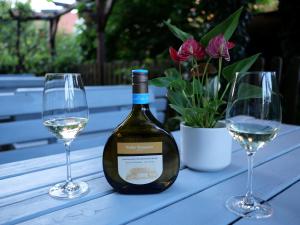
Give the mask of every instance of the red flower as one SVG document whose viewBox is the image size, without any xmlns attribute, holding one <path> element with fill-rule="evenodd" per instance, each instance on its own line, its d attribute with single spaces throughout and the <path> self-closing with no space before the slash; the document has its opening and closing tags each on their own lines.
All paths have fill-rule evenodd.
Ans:
<svg viewBox="0 0 300 225">
<path fill-rule="evenodd" d="M 186 61 L 187 59 L 188 61 L 189 56 L 185 56 L 178 53 L 180 52 L 178 52 L 172 47 L 170 47 L 169 50 L 170 57 L 171 57 L 173 61 L 177 63 Z"/>
<path fill-rule="evenodd" d="M 214 58 L 218 58 L 223 57 L 226 61 L 230 61 L 229 49 L 233 48 L 235 46 L 234 43 L 227 41 L 222 34 L 216 36 L 210 40 L 208 45 L 206 49 L 207 54 L 211 57 Z"/>
<path fill-rule="evenodd" d="M 177 52 L 174 48 L 170 47 L 169 50 L 170 55 L 173 61 L 177 63 L 187 61 L 190 57 L 194 57 L 197 60 L 202 60 L 205 55 L 205 50 L 203 46 L 195 40 L 193 39 L 188 39 L 183 43 Z"/>
<path fill-rule="evenodd" d="M 202 60 L 205 55 L 205 50 L 203 46 L 194 39 L 191 38 L 191 39 L 186 40 L 182 45 L 179 50 L 180 53 L 184 55 L 187 55 L 195 57 L 198 60 Z"/>
</svg>

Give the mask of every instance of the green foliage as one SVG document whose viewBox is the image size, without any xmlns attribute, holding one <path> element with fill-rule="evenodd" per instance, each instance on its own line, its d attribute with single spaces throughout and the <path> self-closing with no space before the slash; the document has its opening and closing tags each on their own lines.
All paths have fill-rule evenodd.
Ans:
<svg viewBox="0 0 300 225">
<path fill-rule="evenodd" d="M 23 17 L 31 15 L 32 11 L 31 7 L 29 3 L 30 2 L 25 2 L 25 3 L 17 1 L 15 4 L 15 10 L 17 10 L 19 15 Z"/>
<path fill-rule="evenodd" d="M 95 61 L 96 57 L 97 41 L 97 27 L 95 15 L 96 15 L 96 3 L 94 0 L 90 0 L 88 1 L 83 2 L 78 2 L 77 7 L 78 13 L 80 18 L 83 19 L 83 23 L 77 26 L 78 31 L 77 40 L 81 49 L 81 52 L 83 57 L 83 61 L 89 62 L 94 61 Z"/>
<path fill-rule="evenodd" d="M 259 57 L 260 53 L 254 55 L 236 62 L 228 66 L 223 69 L 223 74 L 227 81 L 230 82 L 234 79 L 236 72 L 244 72 L 248 71 L 253 64 L 254 64 L 258 57 Z"/>
<path fill-rule="evenodd" d="M 200 41 L 206 47 L 211 39 L 219 34 L 223 34 L 226 40 L 229 40 L 238 26 L 240 16 L 243 9 L 243 7 L 241 7 L 241 8 L 232 14 L 225 20 L 221 23 L 216 26 L 207 33 L 203 35 Z M 192 35 L 183 31 L 177 27 L 173 25 L 168 21 L 165 22 L 165 23 L 173 34 L 182 41 L 184 41 L 188 39 L 189 38 L 193 37 Z"/>
<path fill-rule="evenodd" d="M 0 0 L 0 12 L 3 18 L 0 22 L 1 31 L 0 34 L 0 73 L 32 73 L 38 75 L 43 75 L 47 72 L 61 72 L 70 71 L 75 66 L 81 63 L 82 58 L 79 45 L 74 35 L 66 34 L 62 34 L 58 33 L 56 39 L 56 55 L 52 60 L 50 53 L 48 38 L 48 28 L 49 24 L 47 22 L 27 21 L 21 23 L 20 50 L 20 58 L 17 57 L 16 44 L 17 37 L 16 36 L 17 23 L 10 18 L 9 11 L 12 8 L 8 1 Z M 15 10 L 18 10 L 21 15 L 29 15 L 31 12 L 30 4 L 17 2 Z"/>
<path fill-rule="evenodd" d="M 218 60 L 218 74 L 210 79 L 204 69 L 203 73 L 198 72 L 198 76 L 194 75 L 190 78 L 186 79 L 174 68 L 166 70 L 164 77 L 156 78 L 151 81 L 151 84 L 162 87 L 168 88 L 168 98 L 170 102 L 170 107 L 176 111 L 180 116 L 185 125 L 193 127 L 206 127 L 204 128 L 214 127 L 216 124 L 224 115 L 222 108 L 226 103 L 224 97 L 228 90 L 229 86 L 233 80 L 232 75 L 239 71 L 247 71 L 253 64 L 259 55 L 259 54 L 244 59 L 225 67 L 222 74 L 222 55 Z M 218 25 L 214 28 L 205 36 L 204 41 L 208 43 L 210 39 L 220 34 L 226 34 L 228 39 L 229 39 L 237 27 L 237 23 L 241 14 L 241 8 L 223 22 Z M 186 33 L 173 25 L 168 24 L 169 28 L 173 32 L 175 36 L 183 40 L 186 40 Z M 249 90 L 245 90 L 239 94 L 244 98 L 251 97 L 257 93 L 256 87 L 250 87 Z M 225 88 L 221 88 L 221 76 L 228 80 Z M 197 59 L 193 58 L 190 63 L 192 64 L 192 68 L 198 68 Z M 208 59 L 205 67 L 206 69 L 211 59 Z M 198 77 L 201 73 L 203 77 Z"/>
<path fill-rule="evenodd" d="M 211 39 L 217 35 L 219 34 L 223 34 L 226 40 L 229 40 L 233 34 L 236 29 L 238 25 L 240 16 L 243 9 L 242 6 L 241 8 L 232 14 L 225 20 L 221 23 L 216 26 L 212 29 L 206 34 L 201 38 L 201 43 L 205 46 L 207 46 L 210 39 Z"/>
<path fill-rule="evenodd" d="M 0 0 L 0 10 L 1 18 L 4 19 L 8 19 L 10 18 L 9 11 L 10 7 L 11 9 L 11 3 L 5 0 Z M 1 19 L 0 22 L 2 22 Z"/>
<path fill-rule="evenodd" d="M 167 0 L 162 1 L 158 0 L 147 1 L 141 0 L 128 1 L 124 0 L 118 0 L 115 4 L 105 30 L 106 36 L 107 56 L 109 60 L 121 59 L 132 60 L 142 60 L 148 58 L 156 58 L 157 55 L 163 54 L 166 59 L 166 46 L 175 46 L 179 44 L 179 41 L 169 32 L 167 27 L 162 21 L 169 21 L 173 24 L 180 24 L 180 26 L 189 32 L 196 29 L 190 27 L 186 17 L 194 1 L 190 0 L 179 0 L 175 1 Z"/>
<path fill-rule="evenodd" d="M 85 61 L 89 62 L 91 61 L 95 61 L 96 58 L 97 40 L 96 26 L 95 25 L 91 25 L 87 26 L 83 24 L 77 26 L 79 33 L 77 37 L 77 40 L 80 45 L 82 54 Z"/>
<path fill-rule="evenodd" d="M 15 40 L 15 36 L 11 34 L 13 34 L 16 27 L 16 24 L 12 21 L 8 20 L 10 19 L 9 10 L 11 6 L 10 5 L 7 1 L 0 0 L 0 13 L 2 20 L 0 20 L 0 28 L 1 26 L 0 35 L 0 68 L 4 68 L 8 70 L 13 67 L 17 63 L 17 59 L 15 55 L 11 54 L 10 53 L 14 51 L 15 46 L 13 40 Z"/>
<path fill-rule="evenodd" d="M 57 49 L 53 64 L 53 69 L 51 69 L 55 72 L 66 72 L 71 71 L 76 67 L 82 63 L 83 59 L 81 49 L 76 36 L 72 35 L 60 34 L 58 34 L 56 40 L 56 49 Z"/>
<path fill-rule="evenodd" d="M 246 48 L 249 41 L 249 35 L 247 32 L 247 26 L 252 17 L 252 13 L 249 7 L 250 4 L 255 2 L 257 0 L 242 0 L 238 1 L 234 0 L 224 0 L 220 1 L 210 0 L 202 0 L 196 8 L 196 13 L 190 15 L 188 19 L 191 19 L 191 25 L 198 27 L 198 30 L 194 36 L 200 39 L 213 27 L 215 27 L 227 18 L 233 12 L 243 7 L 244 9 L 240 16 L 239 23 L 231 39 L 236 45 L 232 52 L 231 56 L 232 60 L 236 60 L 244 58 L 246 55 Z M 180 25 L 181 24 L 175 24 Z"/>
<path fill-rule="evenodd" d="M 76 39 L 76 37 L 70 34 L 58 33 L 56 37 L 56 54 L 53 59 L 51 57 L 47 41 L 47 37 L 42 37 L 38 42 L 34 41 L 34 35 L 31 36 L 33 41 L 32 45 L 37 45 L 37 49 L 34 51 L 30 51 L 26 53 L 22 53 L 25 55 L 24 59 L 25 71 L 39 75 L 43 75 L 48 72 L 67 72 L 71 71 L 79 65 L 80 65 L 82 61 L 81 50 L 79 45 Z"/>
<path fill-rule="evenodd" d="M 121 0 L 117 0 L 108 19 L 105 29 L 105 42 L 107 60 L 124 60 L 128 61 L 133 60 L 143 60 L 151 58 L 161 58 L 165 60 L 168 56 L 167 47 L 171 46 L 175 47 L 179 45 L 180 41 L 167 30 L 173 25 L 179 26 L 182 30 L 186 31 L 187 35 L 181 38 L 187 38 L 189 34 L 193 34 L 195 39 L 200 40 L 210 29 L 230 15 L 234 11 L 243 6 L 247 8 L 249 3 L 255 2 L 255 0 L 242 0 L 237 2 L 236 0 L 221 0 L 223 1 L 207 0 L 198 1 L 192 0 L 179 0 L 175 1 L 169 0 L 154 0 L 150 1 L 138 0 L 131 1 Z M 83 57 L 85 61 L 94 61 L 96 58 L 97 39 L 96 28 L 96 5 L 94 0 L 80 1 L 78 8 L 80 16 L 84 19 L 84 24 L 79 26 L 80 32 L 78 39 L 81 45 Z M 239 24 L 235 33 L 232 38 L 236 45 L 232 58 L 236 60 L 245 57 L 245 49 L 249 38 L 246 31 L 246 27 L 251 15 L 249 10 L 245 10 L 241 15 Z M 167 25 L 162 22 L 167 20 Z"/>
<path fill-rule="evenodd" d="M 165 21 L 164 24 L 168 26 L 169 30 L 178 38 L 182 41 L 184 41 L 188 39 L 189 38 L 193 37 L 192 35 L 185 32 L 181 30 L 175 26 L 170 23 L 169 21 Z"/>
<path fill-rule="evenodd" d="M 216 121 L 220 119 L 222 115 L 219 111 L 220 106 L 225 103 L 222 99 L 214 98 L 206 93 L 213 93 L 214 90 L 210 82 L 209 84 L 203 86 L 199 79 L 185 80 L 182 76 L 178 76 L 179 72 L 175 69 L 170 69 L 165 73 L 166 77 L 156 78 L 150 81 L 152 85 L 154 85 L 168 88 L 168 98 L 170 102 L 170 107 L 176 111 L 181 117 L 181 120 L 185 122 L 186 125 L 194 127 L 212 127 L 215 125 Z"/>
<path fill-rule="evenodd" d="M 165 71 L 165 75 L 167 76 L 163 77 L 155 78 L 150 81 L 150 84 L 153 85 L 160 87 L 168 87 L 173 84 L 172 83 L 173 81 L 177 81 L 180 80 L 181 76 L 179 72 L 174 68 L 170 68 Z"/>
<path fill-rule="evenodd" d="M 256 0 L 255 3 L 251 4 L 252 7 L 252 11 L 255 13 L 259 13 L 270 12 L 278 10 L 279 2 L 279 0 Z"/>
</svg>

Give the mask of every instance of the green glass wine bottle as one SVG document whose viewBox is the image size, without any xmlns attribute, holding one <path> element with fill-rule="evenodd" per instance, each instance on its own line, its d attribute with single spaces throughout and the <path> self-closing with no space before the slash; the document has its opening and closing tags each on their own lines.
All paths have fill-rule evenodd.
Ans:
<svg viewBox="0 0 300 225">
<path fill-rule="evenodd" d="M 120 193 L 133 194 L 158 193 L 166 189 L 172 185 L 176 179 L 179 171 L 179 166 L 180 162 L 178 149 L 175 141 L 171 134 L 164 130 L 161 124 L 151 113 L 149 107 L 148 80 L 148 71 L 143 69 L 132 70 L 133 101 L 132 111 L 124 121 L 115 129 L 105 145 L 103 155 L 103 168 L 106 179 L 113 188 Z"/>
</svg>

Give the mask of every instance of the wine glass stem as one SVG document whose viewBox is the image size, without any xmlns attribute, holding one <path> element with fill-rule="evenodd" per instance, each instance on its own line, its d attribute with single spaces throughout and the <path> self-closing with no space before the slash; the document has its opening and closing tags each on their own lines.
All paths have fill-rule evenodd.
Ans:
<svg viewBox="0 0 300 225">
<path fill-rule="evenodd" d="M 253 161 L 254 153 L 247 153 L 248 155 L 248 170 L 247 187 L 247 192 L 244 200 L 246 204 L 250 206 L 254 204 L 253 192 L 252 188 L 253 180 Z"/>
<path fill-rule="evenodd" d="M 70 157 L 70 142 L 65 142 L 64 145 L 65 145 L 66 155 L 66 159 L 67 173 L 67 177 L 66 181 L 67 183 L 72 182 L 71 168 Z"/>
</svg>

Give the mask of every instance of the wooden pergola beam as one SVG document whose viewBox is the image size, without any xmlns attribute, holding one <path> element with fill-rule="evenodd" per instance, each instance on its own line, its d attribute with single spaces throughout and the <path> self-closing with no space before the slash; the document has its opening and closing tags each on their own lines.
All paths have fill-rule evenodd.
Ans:
<svg viewBox="0 0 300 225">
<path fill-rule="evenodd" d="M 37 20 L 52 20 L 61 17 L 61 16 L 66 14 L 71 11 L 76 7 L 76 4 L 67 5 L 69 6 L 64 9 L 64 10 L 52 12 L 53 13 L 48 13 L 48 15 L 45 15 L 45 13 L 39 13 L 33 12 L 32 15 L 28 16 L 25 16 L 19 15 L 19 12 L 15 10 L 10 10 L 9 12 L 12 18 L 14 19 L 18 19 L 22 21 Z"/>
</svg>

